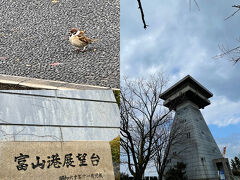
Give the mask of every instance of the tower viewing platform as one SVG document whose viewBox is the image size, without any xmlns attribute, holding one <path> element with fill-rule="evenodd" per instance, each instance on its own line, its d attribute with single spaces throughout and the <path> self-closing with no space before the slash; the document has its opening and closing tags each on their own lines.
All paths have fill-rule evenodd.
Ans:
<svg viewBox="0 0 240 180">
<path fill-rule="evenodd" d="M 208 105 L 210 104 L 209 98 L 213 96 L 213 94 L 189 75 L 188 75 L 172 86 L 163 93 L 161 94 L 160 98 L 164 100 L 165 100 L 164 105 L 165 106 L 171 109 L 175 110 L 177 106 L 184 102 L 188 100 L 192 102 L 197 105 L 199 109 L 203 108 Z"/>
</svg>

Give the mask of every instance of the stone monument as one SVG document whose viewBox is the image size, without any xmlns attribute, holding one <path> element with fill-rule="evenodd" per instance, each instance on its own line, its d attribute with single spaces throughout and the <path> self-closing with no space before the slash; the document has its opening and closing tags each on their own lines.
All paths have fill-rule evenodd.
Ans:
<svg viewBox="0 0 240 180">
<path fill-rule="evenodd" d="M 0 142 L 1 161 L 0 162 L 0 179 L 3 180 L 13 179 L 17 180 L 19 179 L 30 180 L 34 179 L 41 180 L 68 180 L 89 179 L 87 180 L 96 179 L 114 180 L 113 166 L 110 146 L 108 141 L 84 141 L 62 142 L 21 142 Z"/>
<path fill-rule="evenodd" d="M 228 159 L 223 157 L 207 125 L 200 111 L 200 110 L 210 104 L 209 98 L 214 95 L 189 75 L 188 75 L 161 94 L 161 98 L 165 101 L 163 105 L 175 111 L 175 115 L 172 130 L 177 129 L 181 132 L 175 140 L 175 141 L 180 143 L 175 143 L 171 146 L 169 155 L 168 160 L 168 164 L 166 168 L 165 173 L 169 168 L 174 166 L 178 162 L 182 162 L 186 164 L 186 174 L 188 177 L 188 179 L 195 180 L 215 180 L 224 179 L 231 180 L 231 176 L 232 176 L 229 164 Z"/>
<path fill-rule="evenodd" d="M 98 179 L 115 180 L 114 175 L 112 157 L 109 141 L 118 136 L 120 132 L 120 117 L 119 108 L 112 90 L 83 90 L 79 91 L 39 90 L 20 90 L 8 91 L 0 90 L 0 179 L 30 179 L 45 179 L 67 180 L 86 179 Z"/>
</svg>

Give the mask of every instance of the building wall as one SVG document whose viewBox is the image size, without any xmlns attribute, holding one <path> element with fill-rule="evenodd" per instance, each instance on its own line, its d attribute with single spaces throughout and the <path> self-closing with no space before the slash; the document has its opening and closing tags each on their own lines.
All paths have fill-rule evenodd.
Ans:
<svg viewBox="0 0 240 180">
<path fill-rule="evenodd" d="M 207 125 L 200 111 L 196 105 L 189 101 L 177 107 L 174 121 L 174 126 L 182 131 L 177 139 L 178 143 L 172 146 L 169 159 L 171 159 L 169 164 L 166 170 L 171 166 L 172 166 L 178 162 L 184 162 L 186 165 L 186 173 L 189 179 L 213 179 L 217 178 L 217 173 L 212 160 L 214 159 L 223 158 L 220 151 Z"/>
</svg>

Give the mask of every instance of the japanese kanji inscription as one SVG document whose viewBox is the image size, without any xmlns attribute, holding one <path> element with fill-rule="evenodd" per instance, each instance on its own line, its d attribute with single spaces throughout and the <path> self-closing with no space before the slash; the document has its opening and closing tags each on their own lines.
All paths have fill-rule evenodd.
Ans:
<svg viewBox="0 0 240 180">
<path fill-rule="evenodd" d="M 108 142 L 98 141 L 78 141 L 74 142 L 0 142 L 0 179 L 48 179 L 64 180 L 71 179 L 73 180 L 78 179 L 106 179 L 110 180 L 114 179 L 113 167 L 112 163 L 110 146 Z"/>
</svg>

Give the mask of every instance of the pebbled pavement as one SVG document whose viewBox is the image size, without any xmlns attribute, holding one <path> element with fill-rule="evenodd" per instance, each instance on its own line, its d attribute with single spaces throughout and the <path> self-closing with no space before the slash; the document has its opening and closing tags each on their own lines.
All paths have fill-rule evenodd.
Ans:
<svg viewBox="0 0 240 180">
<path fill-rule="evenodd" d="M 20 76 L 70 82 L 75 83 L 101 86 L 119 88 L 120 78 L 120 0 L 33 0 L 0 0 L 0 74 Z M 86 35 L 91 38 L 97 38 L 99 41 L 90 45 L 87 52 L 79 52 L 78 54 L 68 41 L 68 35 L 70 27 L 77 27 L 84 30 Z"/>
</svg>

